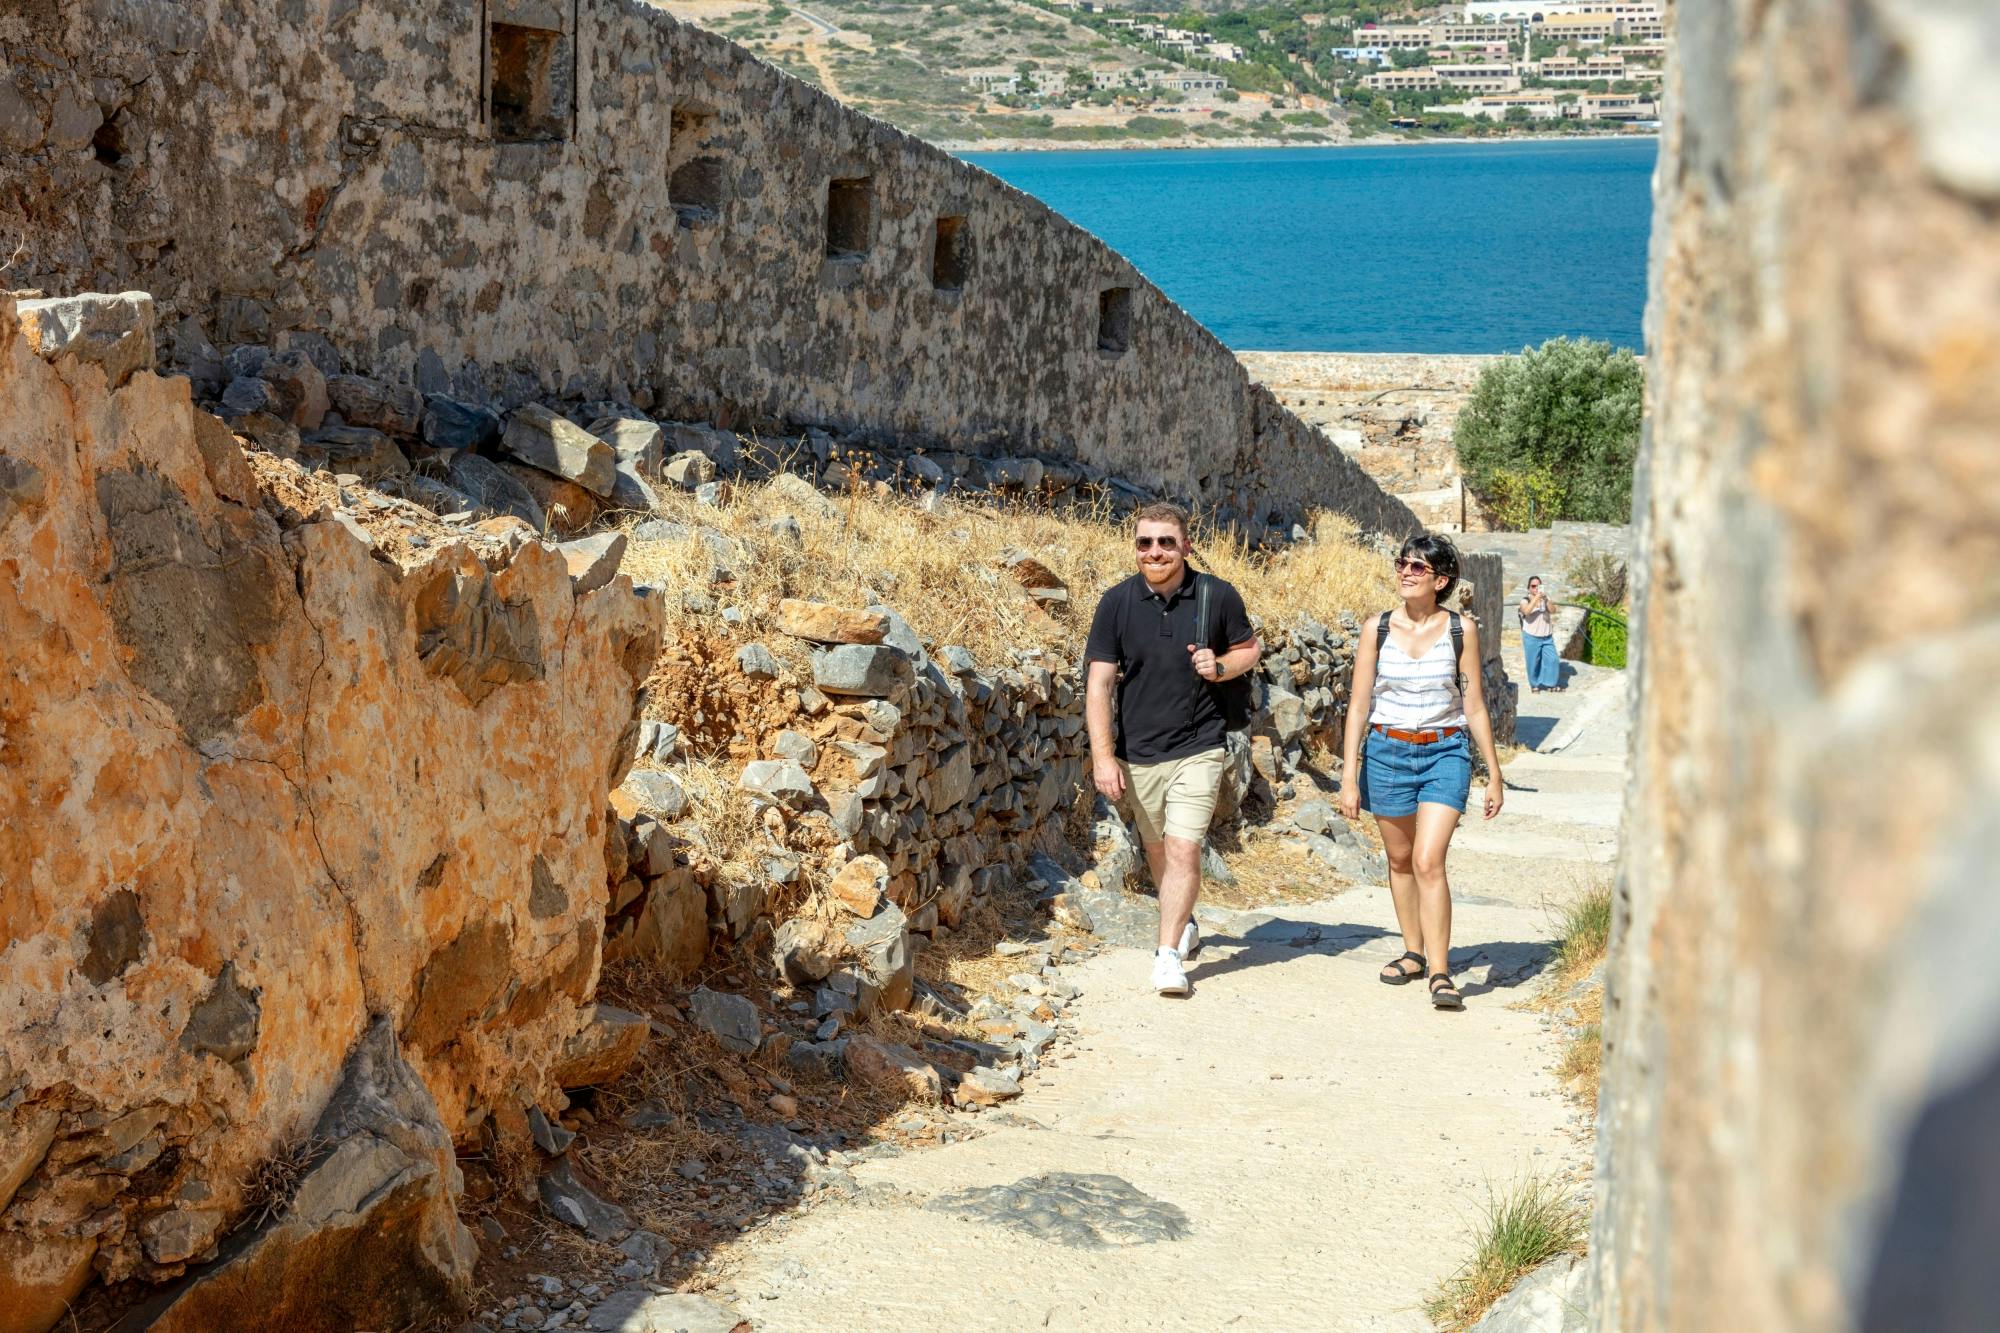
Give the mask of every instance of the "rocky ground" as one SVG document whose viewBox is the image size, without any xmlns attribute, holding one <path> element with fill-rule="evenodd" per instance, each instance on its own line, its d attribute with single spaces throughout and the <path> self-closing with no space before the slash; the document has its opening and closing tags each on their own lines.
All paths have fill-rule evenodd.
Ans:
<svg viewBox="0 0 2000 1333">
<path fill-rule="evenodd" d="M 1318 860 L 1295 853 L 1298 882 L 1321 889 L 1319 900 L 1262 910 L 1203 907 L 1204 944 L 1188 1001 L 1162 1000 L 1144 985 L 1150 901 L 1095 889 L 1043 861 L 992 952 L 992 986 L 967 1012 L 1020 1055 L 987 1095 L 932 1102 L 920 1094 L 870 1129 L 818 1135 L 746 1121 L 721 1135 L 736 1145 L 733 1175 L 697 1165 L 727 1198 L 755 1198 L 751 1219 L 655 1266 L 645 1233 L 572 1268 L 545 1302 L 531 1285 L 488 1300 L 486 1327 L 809 1330 L 917 1319 L 976 1329 L 1141 1328 L 1428 1329 L 1422 1300 L 1471 1253 L 1471 1227 L 1488 1193 L 1531 1174 L 1578 1180 L 1588 1168 L 1591 1114 L 1563 1097 L 1551 1068 L 1562 1025 L 1527 1005 L 1547 958 L 1553 911 L 1611 858 L 1625 755 L 1624 676 L 1576 667 L 1567 692 L 1524 700 L 1523 724 L 1543 745 L 1507 760 L 1508 806 L 1500 821 L 1465 829 L 1454 851 L 1456 971 L 1468 1000 L 1463 1014 L 1432 1012 L 1419 988 L 1381 986 L 1374 974 L 1402 949 L 1384 888 L 1347 887 Z M 893 1058 L 871 1077 L 932 1086 L 927 1066 Z M 914 1046 L 935 1060 L 977 1041 L 918 1038 Z M 526 1255 L 573 1261 L 579 1251 L 552 1238 Z"/>
</svg>

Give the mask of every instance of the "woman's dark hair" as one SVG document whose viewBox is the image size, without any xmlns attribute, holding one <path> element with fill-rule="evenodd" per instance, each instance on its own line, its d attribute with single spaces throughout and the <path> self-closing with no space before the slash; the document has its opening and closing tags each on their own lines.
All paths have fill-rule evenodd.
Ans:
<svg viewBox="0 0 2000 1333">
<path fill-rule="evenodd" d="M 1402 546 L 1399 558 L 1418 558 L 1429 564 L 1434 573 L 1447 578 L 1446 584 L 1437 594 L 1436 601 L 1441 607 L 1456 587 L 1460 572 L 1460 556 L 1454 545 L 1444 537 L 1428 533 L 1409 538 Z"/>
</svg>

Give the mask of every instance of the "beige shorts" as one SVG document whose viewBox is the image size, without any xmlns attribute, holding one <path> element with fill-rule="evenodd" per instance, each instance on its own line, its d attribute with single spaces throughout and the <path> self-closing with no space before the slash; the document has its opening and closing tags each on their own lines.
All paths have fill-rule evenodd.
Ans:
<svg viewBox="0 0 2000 1333">
<path fill-rule="evenodd" d="M 1133 819 L 1143 844 L 1160 843 L 1166 835 L 1200 842 L 1210 829 L 1225 764 L 1225 750 L 1220 747 L 1181 758 L 1149 764 L 1134 765 L 1119 761 L 1128 785 L 1124 804 Z"/>
</svg>

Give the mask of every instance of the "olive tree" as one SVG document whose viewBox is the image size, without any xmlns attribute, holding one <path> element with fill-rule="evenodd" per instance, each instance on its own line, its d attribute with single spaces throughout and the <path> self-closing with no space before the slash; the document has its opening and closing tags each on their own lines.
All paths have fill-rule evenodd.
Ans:
<svg viewBox="0 0 2000 1333">
<path fill-rule="evenodd" d="M 1490 364 L 1482 373 L 1455 428 L 1454 441 L 1467 485 L 1512 525 L 1543 524 L 1558 518 L 1615 522 L 1629 522 L 1632 481 L 1642 413 L 1643 372 L 1633 352 L 1589 339 L 1558 338 Z M 1523 495 L 1535 500 L 1524 507 Z"/>
</svg>

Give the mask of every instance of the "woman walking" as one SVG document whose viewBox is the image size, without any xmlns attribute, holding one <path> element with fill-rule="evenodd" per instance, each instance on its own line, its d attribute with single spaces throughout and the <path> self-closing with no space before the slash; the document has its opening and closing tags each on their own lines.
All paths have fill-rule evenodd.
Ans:
<svg viewBox="0 0 2000 1333">
<path fill-rule="evenodd" d="M 1518 607 L 1528 679 L 1533 692 L 1560 689 L 1560 660 L 1554 644 L 1550 604 L 1542 589 L 1540 576 L 1530 576 L 1526 596 Z"/>
<path fill-rule="evenodd" d="M 1355 664 L 1345 737 L 1339 809 L 1351 821 L 1363 807 L 1375 815 L 1388 858 L 1391 894 L 1407 951 L 1381 971 L 1382 982 L 1400 985 L 1425 975 L 1432 1003 L 1439 1009 L 1464 1008 L 1448 969 L 1452 911 L 1445 856 L 1470 792 L 1471 762 L 1467 733 L 1477 742 L 1488 773 L 1483 800 L 1484 817 L 1491 819 L 1502 809 L 1504 789 L 1481 683 L 1478 625 L 1439 606 L 1456 585 L 1460 566 L 1457 550 L 1443 537 L 1424 535 L 1407 540 L 1394 564 L 1403 605 L 1364 623 Z"/>
</svg>

